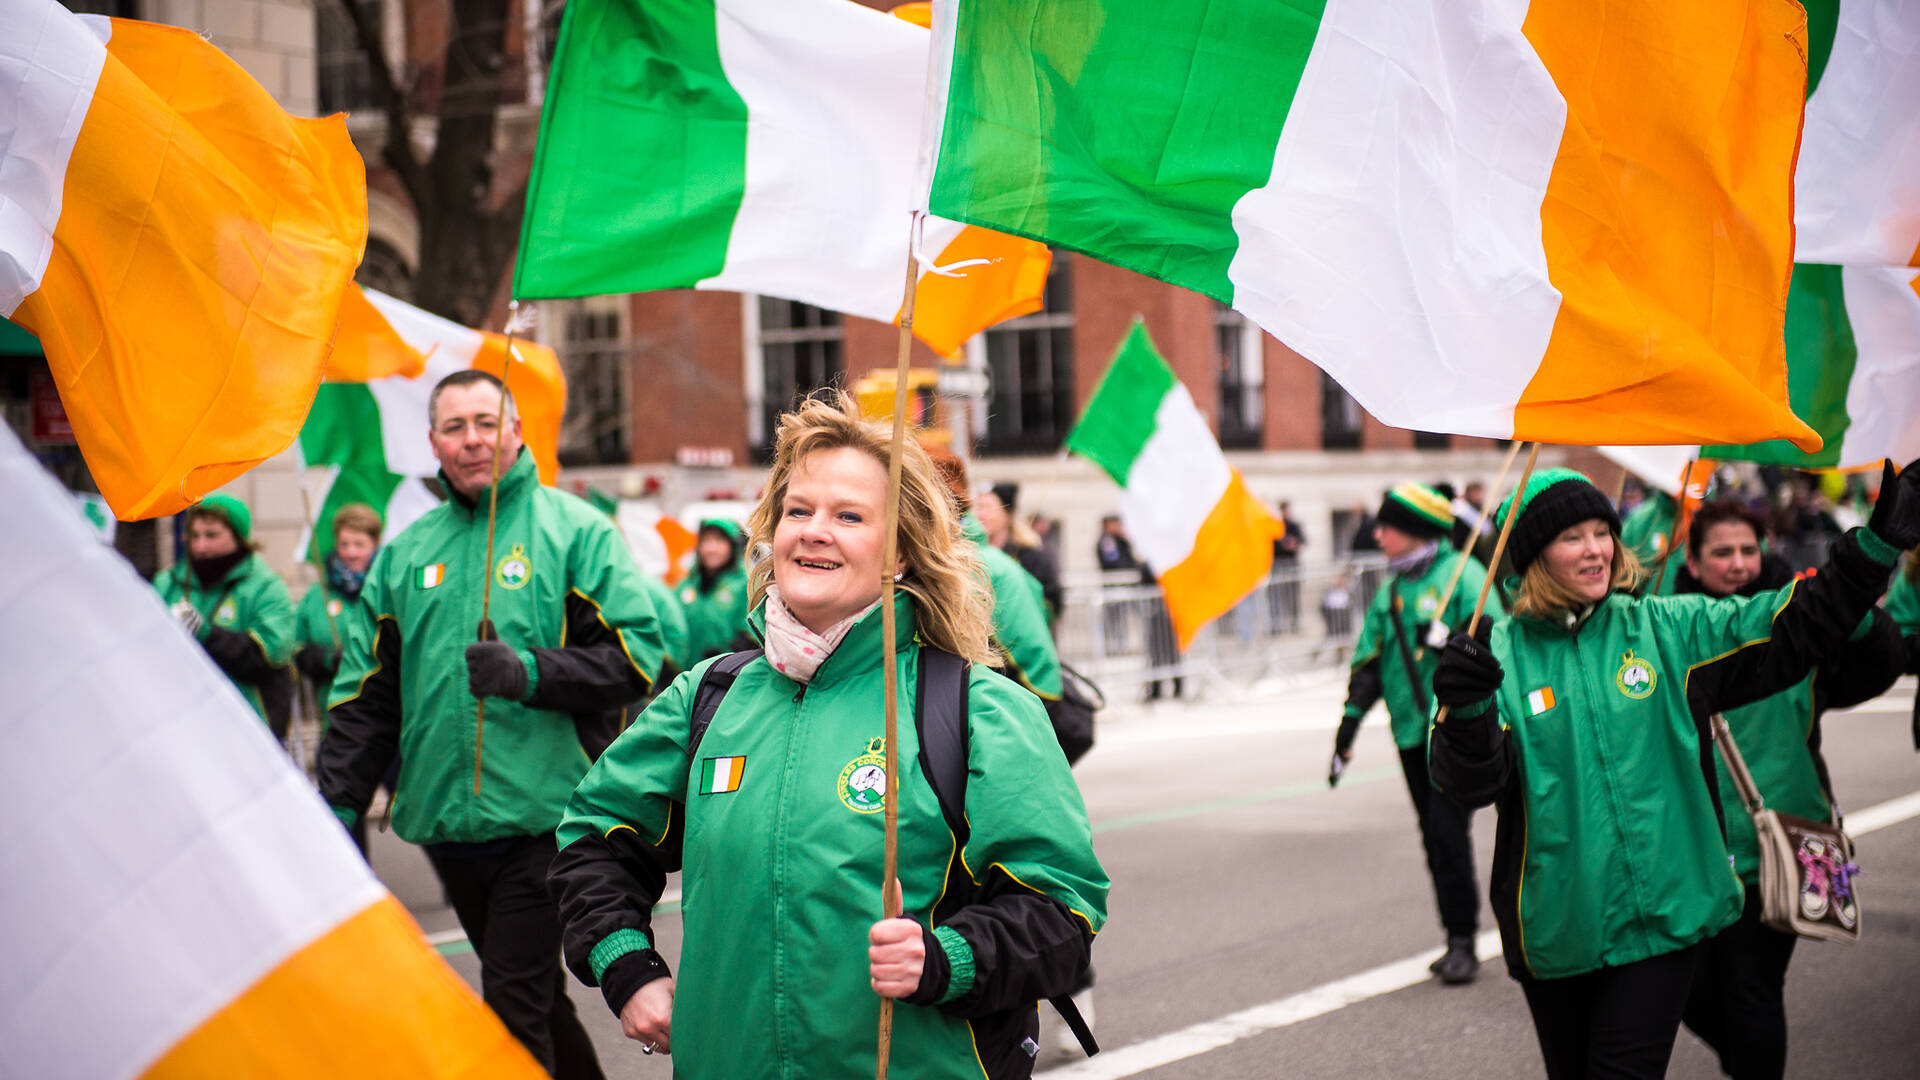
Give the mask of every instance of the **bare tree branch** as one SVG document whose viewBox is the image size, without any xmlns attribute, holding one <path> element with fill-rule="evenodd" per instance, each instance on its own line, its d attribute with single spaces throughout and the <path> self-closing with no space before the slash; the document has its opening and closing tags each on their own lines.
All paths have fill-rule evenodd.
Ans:
<svg viewBox="0 0 1920 1080">
<path fill-rule="evenodd" d="M 382 30 L 375 23 L 368 9 L 356 0 L 333 0 L 352 22 L 359 45 L 368 62 L 376 93 L 386 115 L 387 129 L 382 158 L 394 171 L 413 202 L 416 214 L 424 218 L 431 212 L 428 201 L 433 195 L 425 167 L 416 154 L 411 141 L 411 117 L 406 99 L 386 55 Z"/>
</svg>

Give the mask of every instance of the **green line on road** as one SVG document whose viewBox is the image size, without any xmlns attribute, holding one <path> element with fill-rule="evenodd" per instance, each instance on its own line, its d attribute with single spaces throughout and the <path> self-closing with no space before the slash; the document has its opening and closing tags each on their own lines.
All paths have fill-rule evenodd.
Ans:
<svg viewBox="0 0 1920 1080">
<path fill-rule="evenodd" d="M 1327 791 L 1324 781 L 1309 781 L 1227 798 L 1097 822 L 1092 825 L 1092 832 L 1099 833 L 1161 823 L 1195 816 Z M 1380 768 L 1347 774 L 1341 782 L 1348 786 L 1375 782 L 1398 774 L 1398 769 Z"/>
</svg>

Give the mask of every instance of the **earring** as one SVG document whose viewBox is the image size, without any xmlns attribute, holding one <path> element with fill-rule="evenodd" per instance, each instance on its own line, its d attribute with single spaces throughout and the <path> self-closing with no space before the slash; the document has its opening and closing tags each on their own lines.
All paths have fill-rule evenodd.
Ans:
<svg viewBox="0 0 1920 1080">
<path fill-rule="evenodd" d="M 904 577 L 904 572 L 897 572 L 893 575 L 893 579 L 896 583 L 902 581 Z"/>
</svg>

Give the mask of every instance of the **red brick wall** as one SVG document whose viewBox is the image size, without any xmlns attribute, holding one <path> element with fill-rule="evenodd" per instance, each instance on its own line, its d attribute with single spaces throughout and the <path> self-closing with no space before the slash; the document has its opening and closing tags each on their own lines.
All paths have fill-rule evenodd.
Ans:
<svg viewBox="0 0 1920 1080">
<path fill-rule="evenodd" d="M 635 463 L 671 461 L 681 445 L 730 448 L 739 464 L 747 461 L 746 397 L 742 348 L 743 322 L 741 297 L 733 293 L 674 290 L 636 294 L 631 298 L 629 332 L 632 350 L 630 455 Z"/>
<path fill-rule="evenodd" d="M 1213 302 L 1205 296 L 1077 255 L 1073 262 L 1075 381 L 1076 410 L 1084 408 L 1137 315 L 1144 317 L 1156 347 L 1191 393 L 1202 413 L 1212 419 L 1218 408 L 1218 361 Z"/>
<path fill-rule="evenodd" d="M 1264 370 L 1265 427 L 1262 448 L 1270 450 L 1319 450 L 1322 446 L 1321 371 L 1308 360 L 1270 335 L 1264 335 Z"/>
</svg>

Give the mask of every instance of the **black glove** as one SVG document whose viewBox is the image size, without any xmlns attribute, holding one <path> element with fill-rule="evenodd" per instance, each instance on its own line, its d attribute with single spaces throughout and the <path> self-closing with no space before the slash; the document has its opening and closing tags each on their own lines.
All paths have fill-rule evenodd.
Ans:
<svg viewBox="0 0 1920 1080">
<path fill-rule="evenodd" d="M 1336 750 L 1331 758 L 1327 780 L 1330 788 L 1336 787 L 1341 777 L 1348 767 L 1349 763 L 1340 751 Z"/>
<path fill-rule="evenodd" d="M 529 678 L 525 667 L 514 648 L 499 640 L 490 620 L 481 624 L 479 635 L 481 640 L 467 647 L 465 654 L 468 669 L 470 693 L 477 699 L 492 696 L 518 702 L 524 700 L 528 692 Z"/>
<path fill-rule="evenodd" d="M 1491 651 L 1489 643 L 1490 623 L 1484 619 L 1475 635 L 1470 636 L 1463 631 L 1453 635 L 1440 655 L 1433 679 L 1434 698 L 1441 705 L 1454 708 L 1475 704 L 1492 696 L 1501 684 L 1504 670 Z"/>
<path fill-rule="evenodd" d="M 341 657 L 341 650 L 330 646 L 306 645 L 297 650 L 294 656 L 295 665 L 308 680 L 324 690 L 337 673 Z"/>
<path fill-rule="evenodd" d="M 1920 544 L 1920 460 L 1911 463 L 1896 475 L 1889 459 L 1884 465 L 1879 494 L 1866 527 L 1888 545 L 1905 551 Z"/>
</svg>

